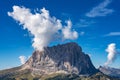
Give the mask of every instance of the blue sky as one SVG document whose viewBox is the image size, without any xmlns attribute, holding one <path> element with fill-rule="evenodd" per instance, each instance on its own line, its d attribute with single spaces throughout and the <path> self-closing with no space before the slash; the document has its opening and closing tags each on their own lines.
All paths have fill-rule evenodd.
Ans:
<svg viewBox="0 0 120 80">
<path fill-rule="evenodd" d="M 116 48 L 119 49 L 120 47 L 120 10 L 119 3 L 120 5 L 120 0 L 58 0 L 60 1 L 54 0 L 9 0 L 5 0 L 0 3 L 0 69 L 3 69 L 17 66 L 21 65 L 19 58 L 19 56 L 27 56 L 25 57 L 31 56 L 34 49 L 32 46 L 32 41 L 33 37 L 26 29 L 24 30 L 22 25 L 19 25 L 19 22 L 15 20 L 10 16 L 9 17 L 8 12 L 13 12 L 13 6 L 18 6 L 22 8 L 21 6 L 24 6 L 24 8 L 30 9 L 31 13 L 35 14 L 39 10 L 44 8 L 49 11 L 50 16 L 53 16 L 62 21 L 61 23 L 64 25 L 66 24 L 65 21 L 69 19 L 72 23 L 72 29 L 74 29 L 78 34 L 79 35 L 77 39 L 71 40 L 55 40 L 50 42 L 49 46 L 60 44 L 72 41 L 76 42 L 82 47 L 84 52 L 90 55 L 92 61 L 95 66 L 97 67 L 104 64 L 107 60 L 107 56 L 108 54 L 105 50 L 109 44 L 114 43 L 116 44 Z M 117 55 L 117 57 L 112 64 L 108 65 L 112 67 L 120 68 L 120 63 L 119 65 L 120 59 L 120 55 Z"/>
</svg>

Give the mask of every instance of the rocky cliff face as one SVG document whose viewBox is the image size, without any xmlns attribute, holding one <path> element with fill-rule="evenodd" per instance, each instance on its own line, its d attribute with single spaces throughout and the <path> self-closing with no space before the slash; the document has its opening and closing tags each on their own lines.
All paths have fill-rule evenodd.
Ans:
<svg viewBox="0 0 120 80">
<path fill-rule="evenodd" d="M 83 53 L 82 50 L 82 49 L 77 43 L 71 42 L 73 43 L 62 44 L 64 45 L 59 45 L 51 47 L 47 47 L 43 49 L 45 50 L 41 52 L 37 51 L 35 51 L 28 61 L 22 66 L 23 69 L 27 69 L 25 68 L 31 69 L 33 74 L 48 74 L 56 72 L 74 73 L 76 74 L 85 75 L 90 75 L 96 73 L 97 71 L 93 65 L 88 55 Z"/>
</svg>

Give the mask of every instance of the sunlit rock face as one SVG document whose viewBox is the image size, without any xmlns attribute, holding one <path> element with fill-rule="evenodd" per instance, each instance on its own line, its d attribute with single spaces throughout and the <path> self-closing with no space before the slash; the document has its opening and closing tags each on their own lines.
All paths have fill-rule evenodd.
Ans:
<svg viewBox="0 0 120 80">
<path fill-rule="evenodd" d="M 44 51 L 35 51 L 28 61 L 23 65 L 23 69 L 29 68 L 31 69 L 33 74 L 48 74 L 57 72 L 72 73 L 78 74 L 81 75 L 90 75 L 96 73 L 97 71 L 93 65 L 88 55 L 83 53 L 82 50 L 82 49 L 77 43 L 71 42 L 72 43 L 68 43 L 64 44 L 51 47 L 46 47 L 45 46 Z"/>
</svg>

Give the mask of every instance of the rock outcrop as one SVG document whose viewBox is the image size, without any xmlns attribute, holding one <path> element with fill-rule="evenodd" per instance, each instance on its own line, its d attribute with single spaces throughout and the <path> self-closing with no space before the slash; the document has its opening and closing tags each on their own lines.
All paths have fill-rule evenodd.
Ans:
<svg viewBox="0 0 120 80">
<path fill-rule="evenodd" d="M 35 51 L 28 61 L 21 67 L 24 69 L 31 69 L 33 74 L 38 74 L 36 75 L 41 74 L 39 75 L 44 74 L 48 74 L 58 72 L 58 73 L 60 72 L 69 73 L 73 73 L 81 75 L 90 75 L 96 73 L 98 71 L 93 65 L 88 55 L 82 52 L 82 48 L 76 43 L 72 42 L 71 43 L 63 44 L 64 45 L 59 45 L 51 47 L 46 47 L 45 46 L 44 51 L 38 52 L 40 51 Z"/>
</svg>

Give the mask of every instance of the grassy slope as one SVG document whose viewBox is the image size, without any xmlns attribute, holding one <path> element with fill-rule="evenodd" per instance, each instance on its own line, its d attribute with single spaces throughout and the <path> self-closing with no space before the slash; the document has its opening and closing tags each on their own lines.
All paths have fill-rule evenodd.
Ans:
<svg viewBox="0 0 120 80">
<path fill-rule="evenodd" d="M 28 70 L 19 71 L 20 67 L 15 67 L 17 68 L 13 68 L 5 70 L 1 70 L 0 73 L 0 80 L 39 80 L 37 79 L 44 80 L 120 80 L 120 79 L 110 77 L 106 75 L 104 75 L 104 74 L 99 72 L 89 77 L 79 77 L 78 75 L 72 74 L 64 74 L 56 73 L 48 75 L 38 76 L 33 76 L 32 77 L 31 72 L 32 71 Z"/>
<path fill-rule="evenodd" d="M 71 74 L 73 75 L 69 74 L 68 75 L 62 74 L 53 74 L 45 77 L 42 79 L 41 77 L 41 80 L 120 80 L 120 79 L 116 78 L 113 78 L 103 74 L 104 73 L 99 72 L 89 77 L 80 77 L 74 74 L 75 75 Z"/>
<path fill-rule="evenodd" d="M 0 75 L 12 72 L 14 72 L 20 69 L 20 65 L 19 67 L 9 68 L 11 69 L 0 70 Z"/>
<path fill-rule="evenodd" d="M 18 80 L 26 79 L 33 80 L 33 76 L 31 74 L 30 70 L 24 70 L 20 71 L 21 67 L 16 67 L 14 68 L 3 70 L 0 71 L 0 80 L 15 80 L 13 79 Z"/>
</svg>

